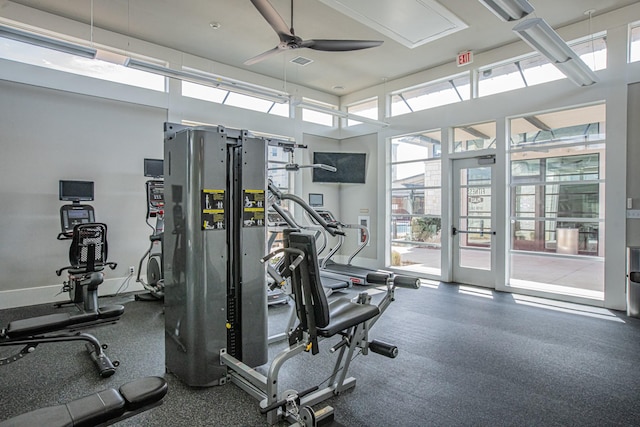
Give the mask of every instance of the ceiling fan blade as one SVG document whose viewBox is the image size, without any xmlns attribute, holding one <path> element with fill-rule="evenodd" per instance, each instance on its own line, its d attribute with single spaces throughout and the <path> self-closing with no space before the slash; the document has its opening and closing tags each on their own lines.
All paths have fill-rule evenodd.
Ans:
<svg viewBox="0 0 640 427">
<path fill-rule="evenodd" d="M 278 53 L 283 50 L 278 46 L 276 46 L 276 47 L 270 50 L 264 52 L 245 61 L 243 65 L 252 65 L 262 61 Z"/>
<path fill-rule="evenodd" d="M 306 40 L 300 43 L 300 47 L 304 47 L 316 50 L 325 51 L 349 51 L 365 49 L 376 47 L 382 45 L 384 41 L 354 40 L 338 40 L 316 39 L 312 39 L 310 40 Z"/>
<path fill-rule="evenodd" d="M 287 41 L 295 37 L 285 22 L 268 0 L 251 0 L 252 3 L 270 25 L 276 32 L 280 38 L 281 41 Z"/>
</svg>

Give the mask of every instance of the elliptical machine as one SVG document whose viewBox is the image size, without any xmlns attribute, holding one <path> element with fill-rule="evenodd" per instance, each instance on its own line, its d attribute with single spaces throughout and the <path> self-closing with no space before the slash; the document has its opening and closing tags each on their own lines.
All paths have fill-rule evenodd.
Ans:
<svg viewBox="0 0 640 427">
<path fill-rule="evenodd" d="M 154 178 L 145 183 L 147 199 L 147 204 L 146 223 L 152 229 L 152 233 L 149 237 L 150 241 L 149 247 L 140 260 L 136 280 L 149 292 L 146 294 L 140 294 L 135 296 L 135 300 L 143 300 L 148 301 L 164 299 L 164 279 L 163 260 L 162 256 L 163 250 L 164 216 L 164 181 L 159 179 L 163 176 L 163 160 L 159 159 L 144 159 L 144 173 L 146 177 Z M 146 269 L 146 282 L 141 276 L 142 269 L 145 259 L 147 260 Z M 150 223 L 150 218 L 156 218 L 155 226 Z"/>
</svg>

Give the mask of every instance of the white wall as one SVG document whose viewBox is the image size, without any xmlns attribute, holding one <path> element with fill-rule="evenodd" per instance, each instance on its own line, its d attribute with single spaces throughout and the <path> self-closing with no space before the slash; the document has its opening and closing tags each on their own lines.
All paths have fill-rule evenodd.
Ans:
<svg viewBox="0 0 640 427">
<path fill-rule="evenodd" d="M 379 254 L 379 243 L 385 242 L 385 236 L 380 236 L 375 225 L 384 220 L 386 212 L 377 210 L 379 199 L 385 199 L 385 192 L 380 190 L 378 183 L 379 175 L 384 175 L 385 170 L 378 168 L 378 150 L 376 133 L 340 140 L 340 150 L 344 152 L 366 153 L 366 184 L 339 184 L 340 190 L 340 206 L 339 217 L 345 223 L 358 224 L 358 216 L 368 216 L 370 221 L 370 244 L 361 251 L 353 261 L 354 265 L 382 268 L 384 264 L 383 252 Z M 357 249 L 359 241 L 359 230 L 350 230 L 340 253 L 344 256 L 349 256 Z"/>
<path fill-rule="evenodd" d="M 137 267 L 139 259 L 147 248 L 149 229 L 144 222 L 146 213 L 143 168 L 143 157 L 163 158 L 163 123 L 166 119 L 166 110 L 9 82 L 0 80 L 0 141 L 2 148 L 0 190 L 0 234 L 2 238 L 0 256 L 0 308 L 51 301 L 60 288 L 63 278 L 56 277 L 55 270 L 68 264 L 69 241 L 55 240 L 60 228 L 59 208 L 64 202 L 58 201 L 58 181 L 62 179 L 95 180 L 95 201 L 91 203 L 96 211 L 96 220 L 108 224 L 109 259 L 118 263 L 118 269 L 107 272 L 105 291 L 117 289 L 132 264 Z M 10 292 L 20 289 L 37 289 L 33 292 Z"/>
<path fill-rule="evenodd" d="M 366 184 L 360 184 L 316 183 L 312 182 L 312 175 L 309 169 L 301 172 L 301 185 L 302 191 L 296 191 L 296 194 L 308 200 L 308 193 L 324 193 L 324 207 L 332 212 L 342 223 L 358 224 L 358 216 L 369 216 L 372 225 L 370 245 L 361 251 L 353 264 L 380 268 L 384 265 L 384 257 L 379 254 L 379 248 L 383 248 L 384 238 L 380 239 L 375 223 L 384 218 L 384 210 L 381 214 L 381 219 L 377 208 L 380 198 L 384 198 L 384 191 L 378 191 L 378 180 L 380 172 L 378 162 L 377 133 L 342 139 L 341 140 L 309 134 L 305 134 L 303 143 L 308 145 L 308 149 L 300 152 L 303 164 L 312 164 L 314 151 L 366 153 Z M 337 254 L 336 259 L 345 262 L 347 257 L 357 249 L 359 234 L 359 230 L 347 230 L 347 234 L 341 251 Z"/>
</svg>

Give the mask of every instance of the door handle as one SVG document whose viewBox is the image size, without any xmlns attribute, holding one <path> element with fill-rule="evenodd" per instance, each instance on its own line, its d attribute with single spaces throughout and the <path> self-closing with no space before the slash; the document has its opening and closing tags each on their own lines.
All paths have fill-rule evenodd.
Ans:
<svg viewBox="0 0 640 427">
<path fill-rule="evenodd" d="M 479 234 L 482 236 L 486 233 L 483 231 L 475 231 L 463 230 L 459 230 L 455 227 L 452 227 L 452 235 L 454 236 L 460 233 L 465 234 Z M 489 231 L 488 233 L 492 235 L 496 235 L 496 231 Z"/>
</svg>

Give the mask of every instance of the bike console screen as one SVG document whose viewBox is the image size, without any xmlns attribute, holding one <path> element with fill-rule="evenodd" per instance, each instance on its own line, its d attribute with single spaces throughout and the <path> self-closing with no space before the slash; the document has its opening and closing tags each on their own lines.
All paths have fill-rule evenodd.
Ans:
<svg viewBox="0 0 640 427">
<path fill-rule="evenodd" d="M 93 207 L 89 205 L 72 204 L 70 205 L 65 205 L 60 208 L 61 226 L 61 234 L 67 235 L 71 235 L 75 226 L 79 224 L 82 224 L 95 222 L 94 211 Z"/>
</svg>

